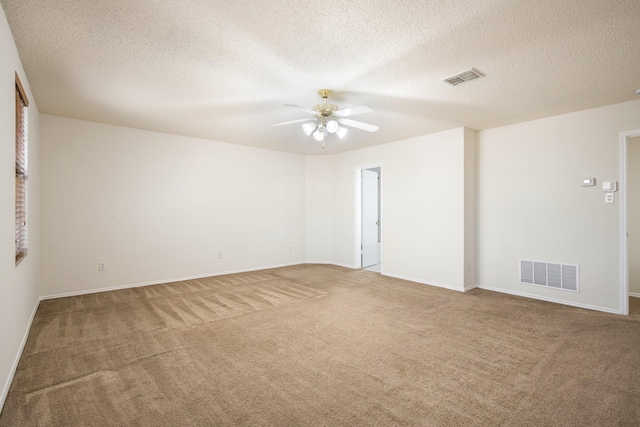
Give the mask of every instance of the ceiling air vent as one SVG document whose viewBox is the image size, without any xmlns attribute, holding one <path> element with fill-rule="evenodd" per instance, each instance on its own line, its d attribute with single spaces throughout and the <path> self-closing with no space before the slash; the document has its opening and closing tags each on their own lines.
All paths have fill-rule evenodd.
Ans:
<svg viewBox="0 0 640 427">
<path fill-rule="evenodd" d="M 480 77 L 484 77 L 484 74 L 477 70 L 473 68 L 459 73 L 458 73 L 443 80 L 444 82 L 448 83 L 453 86 L 472 80 L 476 79 Z"/>
</svg>

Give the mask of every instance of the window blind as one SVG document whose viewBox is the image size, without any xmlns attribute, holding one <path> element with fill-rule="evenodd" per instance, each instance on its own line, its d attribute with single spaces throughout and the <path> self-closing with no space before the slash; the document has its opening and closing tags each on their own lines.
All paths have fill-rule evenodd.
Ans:
<svg viewBox="0 0 640 427">
<path fill-rule="evenodd" d="M 27 113 L 28 101 L 17 74 L 16 75 L 15 95 L 16 101 L 16 121 L 15 160 L 16 167 L 15 194 L 15 244 L 16 266 L 27 254 L 28 232 L 27 223 L 27 190 L 28 168 L 28 131 L 28 117 Z"/>
</svg>

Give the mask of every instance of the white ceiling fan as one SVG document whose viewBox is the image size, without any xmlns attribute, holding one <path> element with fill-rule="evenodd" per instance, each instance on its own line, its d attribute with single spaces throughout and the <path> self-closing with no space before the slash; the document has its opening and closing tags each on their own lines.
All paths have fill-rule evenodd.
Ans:
<svg viewBox="0 0 640 427">
<path fill-rule="evenodd" d="M 279 126 L 297 123 L 304 123 L 302 126 L 303 130 L 306 135 L 312 135 L 315 140 L 323 143 L 324 149 L 324 138 L 330 134 L 336 134 L 341 140 L 346 134 L 348 130 L 340 125 L 352 127 L 370 132 L 375 132 L 380 128 L 377 126 L 346 118 L 347 117 L 375 111 L 373 108 L 365 105 L 343 109 L 339 109 L 336 105 L 327 103 L 328 98 L 332 92 L 324 88 L 318 92 L 324 101 L 320 104 L 316 105 L 311 109 L 306 108 L 296 105 L 286 104 L 285 106 L 298 108 L 300 110 L 311 115 L 311 117 L 274 124 L 271 126 Z"/>
</svg>

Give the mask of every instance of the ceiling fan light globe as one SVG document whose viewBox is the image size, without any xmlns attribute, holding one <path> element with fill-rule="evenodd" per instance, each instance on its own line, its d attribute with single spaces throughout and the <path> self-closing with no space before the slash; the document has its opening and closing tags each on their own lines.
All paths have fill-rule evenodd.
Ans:
<svg viewBox="0 0 640 427">
<path fill-rule="evenodd" d="M 338 130 L 339 126 L 337 121 L 333 120 L 331 120 L 326 123 L 326 130 L 330 133 L 334 133 Z"/>
<path fill-rule="evenodd" d="M 343 139 L 344 137 L 347 133 L 347 129 L 339 126 L 337 130 L 336 129 L 336 133 L 339 138 L 339 139 Z"/>
<path fill-rule="evenodd" d="M 311 135 L 316 129 L 317 127 L 315 123 L 306 123 L 302 125 L 303 131 L 307 136 Z"/>
<path fill-rule="evenodd" d="M 324 132 L 319 129 L 317 129 L 313 134 L 313 138 L 317 141 L 323 141 L 324 139 Z"/>
</svg>

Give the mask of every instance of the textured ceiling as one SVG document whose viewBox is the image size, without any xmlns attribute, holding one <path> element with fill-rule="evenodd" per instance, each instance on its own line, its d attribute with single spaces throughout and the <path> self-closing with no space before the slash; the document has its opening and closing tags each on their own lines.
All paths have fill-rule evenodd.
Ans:
<svg viewBox="0 0 640 427">
<path fill-rule="evenodd" d="M 87 0 L 0 0 L 11 28 L 38 107 L 44 113 L 304 154 L 331 154 L 463 126 L 481 129 L 636 99 L 635 90 L 640 87 L 640 0 L 447 1 L 405 0 L 243 1 Z M 306 114 L 282 104 L 298 104 L 309 108 L 321 101 L 317 91 L 326 87 L 335 93 L 330 100 L 341 108 L 366 104 L 377 110 L 354 118 L 381 127 L 377 134 L 351 129 L 342 141 L 333 136 L 326 139 L 326 149 L 302 132 L 300 124 L 270 128 L 273 123 L 304 118 Z M 441 79 L 472 67 L 479 69 L 487 76 L 452 88 Z"/>
</svg>

